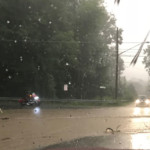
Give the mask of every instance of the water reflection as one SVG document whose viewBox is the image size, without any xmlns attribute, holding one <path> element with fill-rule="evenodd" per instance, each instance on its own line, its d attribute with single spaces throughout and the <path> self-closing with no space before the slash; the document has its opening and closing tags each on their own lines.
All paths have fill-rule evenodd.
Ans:
<svg viewBox="0 0 150 150">
<path fill-rule="evenodd" d="M 131 121 L 135 124 L 132 124 L 132 128 L 135 129 L 136 132 L 141 131 L 146 133 L 141 133 L 133 134 L 131 135 L 131 139 L 132 149 L 150 149 L 150 134 L 146 132 L 149 132 L 149 126 L 150 118 L 144 117 L 145 116 L 149 116 L 150 114 L 150 108 L 148 107 L 135 107 L 133 111 L 133 115 L 138 116 L 140 116 L 140 118 L 138 117 L 139 118 L 135 118 Z"/>
<path fill-rule="evenodd" d="M 143 134 L 139 133 L 141 134 L 135 134 L 131 135 L 131 137 L 132 149 L 150 149 L 150 134 L 146 133 L 141 133 Z"/>
<path fill-rule="evenodd" d="M 150 115 L 150 108 L 146 108 L 148 107 L 144 108 L 137 107 L 135 108 L 134 109 L 133 114 L 136 115 Z"/>
<path fill-rule="evenodd" d="M 145 115 L 149 115 L 150 113 L 150 108 L 144 108 L 144 111 Z"/>
<path fill-rule="evenodd" d="M 40 107 L 36 107 L 35 109 L 34 107 L 34 111 L 33 109 L 34 114 L 40 114 L 41 112 L 41 111 Z"/>
<path fill-rule="evenodd" d="M 136 115 L 140 115 L 141 109 L 137 107 L 133 109 L 135 110 L 134 111 L 133 114 Z"/>
</svg>

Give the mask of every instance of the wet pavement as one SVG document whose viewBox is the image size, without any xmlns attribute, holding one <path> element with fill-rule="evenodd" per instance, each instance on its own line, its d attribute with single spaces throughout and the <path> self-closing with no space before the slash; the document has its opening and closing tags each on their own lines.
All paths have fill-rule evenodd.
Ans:
<svg viewBox="0 0 150 150">
<path fill-rule="evenodd" d="M 124 149 L 150 149 L 150 108 L 144 108 L 146 107 L 137 108 L 132 105 L 123 107 L 110 107 L 91 109 L 43 109 L 37 108 L 23 109 L 3 110 L 3 113 L 0 113 L 0 150 L 9 150 L 7 149 L 16 150 L 42 150 L 58 148 L 110 148 L 117 149 L 115 148 Z"/>
<path fill-rule="evenodd" d="M 99 136 L 93 137 L 86 137 L 82 138 L 67 142 L 65 142 L 58 144 L 53 145 L 43 148 L 42 150 L 60 149 L 64 149 L 69 148 L 73 150 L 74 149 L 80 149 L 80 148 L 84 149 L 89 148 L 89 149 L 96 148 L 97 150 L 100 149 L 104 148 L 111 149 L 149 149 L 150 147 L 150 134 L 141 133 L 139 134 L 128 134 L 118 133 L 120 134 L 112 135 Z"/>
</svg>

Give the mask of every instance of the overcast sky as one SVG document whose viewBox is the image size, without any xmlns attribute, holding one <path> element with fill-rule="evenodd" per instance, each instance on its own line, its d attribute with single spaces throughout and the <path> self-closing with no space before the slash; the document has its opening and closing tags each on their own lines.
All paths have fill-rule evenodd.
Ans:
<svg viewBox="0 0 150 150">
<path fill-rule="evenodd" d="M 119 0 L 121 1 L 119 5 L 114 4 L 114 0 L 105 0 L 106 5 L 109 12 L 113 13 L 116 17 L 117 21 L 117 25 L 118 27 L 123 29 L 123 43 L 119 48 L 120 52 L 121 52 L 134 46 L 143 41 L 147 33 L 150 29 L 150 0 Z M 133 57 L 137 51 L 139 47 L 140 46 L 136 47 L 132 50 L 122 54 L 122 57 L 125 63 L 125 69 L 124 74 L 128 80 L 132 79 L 133 78 L 137 79 L 148 80 L 149 78 L 148 73 L 147 73 L 143 63 L 142 64 L 144 54 L 142 52 L 141 54 L 136 65 L 134 67 L 129 65 Z M 150 41 L 150 35 L 147 40 L 148 41 Z M 145 44 L 144 48 L 146 48 L 148 44 Z"/>
</svg>

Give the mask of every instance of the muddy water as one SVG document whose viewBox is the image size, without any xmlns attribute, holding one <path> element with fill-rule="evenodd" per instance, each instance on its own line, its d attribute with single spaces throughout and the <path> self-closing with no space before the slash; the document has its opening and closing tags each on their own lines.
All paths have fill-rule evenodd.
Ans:
<svg viewBox="0 0 150 150">
<path fill-rule="evenodd" d="M 147 143 L 150 143 L 148 134 L 150 129 L 150 110 L 143 108 L 138 109 L 131 106 L 126 107 L 117 107 L 93 109 L 39 109 L 41 108 L 31 109 L 26 109 L 3 110 L 3 113 L 0 113 L 0 150 L 9 150 L 7 149 L 16 150 L 30 150 L 44 147 L 50 145 L 83 137 L 87 137 L 89 136 L 93 137 L 100 136 L 107 136 L 113 133 L 106 133 L 106 129 L 109 128 L 113 129 L 115 135 L 118 134 L 120 135 L 123 134 L 131 135 L 129 140 L 130 142 L 129 146 L 123 148 L 136 148 L 143 147 L 139 144 L 141 135 L 145 136 L 145 139 L 148 139 Z M 111 146 L 107 144 L 106 145 L 102 144 L 104 148 Z M 137 146 L 135 143 L 138 143 L 135 141 L 139 141 Z"/>
</svg>

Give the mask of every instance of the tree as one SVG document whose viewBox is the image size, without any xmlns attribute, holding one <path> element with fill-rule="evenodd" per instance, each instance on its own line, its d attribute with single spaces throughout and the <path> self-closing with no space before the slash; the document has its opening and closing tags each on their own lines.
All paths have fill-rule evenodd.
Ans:
<svg viewBox="0 0 150 150">
<path fill-rule="evenodd" d="M 77 1 L 71 0 L 51 0 L 47 1 L 37 0 L 38 1 L 30 0 L 23 1 L 19 0 L 12 1 L 8 0 L 4 1 L 0 0 L 1 25 L 0 32 L 0 69 L 1 67 L 0 76 L 0 95 L 15 96 L 22 95 L 25 90 L 31 90 L 39 93 L 43 97 L 54 97 L 63 98 L 67 97 L 82 98 L 92 98 L 103 94 L 100 90 L 100 86 L 105 86 L 110 87 L 111 76 L 108 74 L 114 60 L 114 56 L 111 56 L 113 49 L 109 47 L 111 43 L 115 41 L 116 32 L 115 17 L 107 13 L 102 0 L 81 0 Z M 69 90 L 66 94 L 63 90 L 64 83 L 69 85 Z M 121 44 L 121 31 L 119 34 Z"/>
<path fill-rule="evenodd" d="M 119 96 L 121 99 L 133 101 L 135 100 L 136 97 L 137 99 L 137 92 L 133 84 L 134 83 L 128 82 L 127 82 L 125 77 L 122 77 L 121 80 L 120 85 Z"/>
<path fill-rule="evenodd" d="M 120 3 L 120 0 L 115 0 L 114 2 L 118 4 Z"/>
<path fill-rule="evenodd" d="M 99 2 L 98 0 L 93 0 L 95 1 L 80 1 L 80 4 L 77 11 L 78 12 L 77 21 L 77 31 L 75 35 L 80 42 L 80 48 L 79 46 L 80 52 L 78 57 L 79 63 L 79 65 L 76 71 L 75 76 L 77 79 L 77 81 L 74 86 L 78 90 L 76 94 L 80 98 L 94 97 L 94 95 L 102 95 L 103 93 L 101 92 L 99 87 L 103 85 L 109 85 L 108 81 L 109 79 L 108 71 L 110 66 L 112 62 L 110 61 L 113 59 L 110 54 L 112 49 L 108 48 L 110 43 L 115 42 L 116 36 L 116 29 L 115 20 L 114 16 L 110 15 L 108 15 L 106 10 L 103 6 L 97 7 Z M 121 32 L 119 32 L 120 44 L 122 39 L 121 38 Z M 88 24 L 88 26 L 85 25 Z"/>
<path fill-rule="evenodd" d="M 145 66 L 145 67 L 149 75 L 150 75 L 150 45 L 148 45 L 146 49 L 145 48 L 144 52 L 146 55 L 144 58 L 143 64 L 144 62 Z"/>
<path fill-rule="evenodd" d="M 44 86 L 47 80 L 52 82 L 51 84 L 57 85 L 59 81 L 58 79 L 62 70 L 63 71 L 63 75 L 65 72 L 62 66 L 63 63 L 73 57 L 76 52 L 77 42 L 74 41 L 73 37 L 73 33 L 71 29 L 72 24 L 66 19 L 71 18 L 68 10 L 68 6 L 70 1 L 66 0 L 62 1 L 55 1 L 53 0 L 44 2 L 40 0 L 36 1 L 16 1 L 12 2 L 8 0 L 4 2 L 0 0 L 1 6 L 1 19 L 2 19 L 0 32 L 1 40 L 1 60 L 0 62 L 2 69 L 1 75 L 4 76 L 1 80 L 3 90 L 1 90 L 1 94 L 8 90 L 10 94 L 19 94 L 18 90 L 13 90 L 14 86 L 22 91 L 29 89 L 34 90 L 38 92 L 44 96 L 49 95 L 49 90 L 54 91 L 56 90 L 52 89 L 48 89 L 52 86 Z M 62 69 L 58 68 L 61 66 Z M 59 69 L 60 71 L 55 71 Z M 53 80 L 50 79 L 53 78 Z"/>
</svg>

